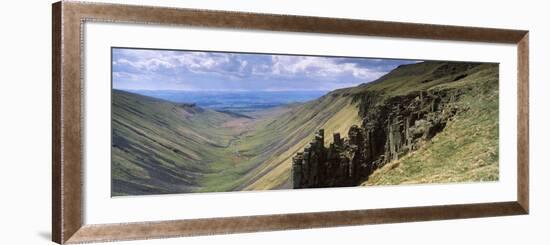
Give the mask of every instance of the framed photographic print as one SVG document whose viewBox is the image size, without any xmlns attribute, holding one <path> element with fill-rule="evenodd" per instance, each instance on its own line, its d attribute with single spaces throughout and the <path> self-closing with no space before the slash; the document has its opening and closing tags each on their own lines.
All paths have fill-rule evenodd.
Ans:
<svg viewBox="0 0 550 245">
<path fill-rule="evenodd" d="M 344 19 L 73 2 L 60 2 L 53 5 L 53 240 L 61 244 L 337 226 L 527 214 L 529 209 L 528 150 L 528 31 Z"/>
</svg>

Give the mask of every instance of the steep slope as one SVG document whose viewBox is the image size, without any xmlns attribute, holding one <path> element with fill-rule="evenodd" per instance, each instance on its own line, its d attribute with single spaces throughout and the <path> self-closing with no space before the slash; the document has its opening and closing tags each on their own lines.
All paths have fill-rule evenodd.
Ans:
<svg viewBox="0 0 550 245">
<path fill-rule="evenodd" d="M 245 123 L 251 119 L 237 117 L 233 115 L 199 108 L 193 105 L 177 104 L 148 97 L 117 90 L 112 91 L 112 195 L 126 195 L 176 193 L 197 191 L 200 187 L 198 182 L 202 175 L 211 171 L 211 164 L 219 160 L 228 158 L 225 150 L 235 136 L 242 133 L 247 128 L 235 126 L 235 123 Z"/>
<path fill-rule="evenodd" d="M 336 131 L 346 130 L 352 125 L 358 123 L 358 110 L 349 97 L 331 95 L 303 104 L 298 103 L 253 113 L 249 116 L 203 109 L 193 105 L 177 104 L 127 92 L 113 90 L 112 117 L 113 138 L 112 157 L 112 195 L 128 195 L 224 191 L 247 189 L 273 189 L 289 183 L 288 164 L 292 155 L 307 143 L 309 135 L 321 127 Z M 276 176 L 278 180 L 258 187 L 253 185 L 259 178 Z"/>
<path fill-rule="evenodd" d="M 330 93 L 318 99 L 295 107 L 276 118 L 269 118 L 259 123 L 257 133 L 249 135 L 242 147 L 242 152 L 248 152 L 257 156 L 254 160 L 259 163 L 258 167 L 246 174 L 244 183 L 239 187 L 245 190 L 259 190 L 283 188 L 290 188 L 290 168 L 293 155 L 309 143 L 314 132 L 323 127 L 327 133 L 346 131 L 353 125 L 360 122 L 357 105 L 353 102 L 351 97 L 335 93 Z M 328 144 L 331 139 L 327 139 Z"/>
<path fill-rule="evenodd" d="M 369 178 L 368 184 L 388 184 L 493 180 L 498 179 L 498 64 L 440 62 L 424 62 L 415 64 L 401 66 L 374 82 L 355 87 L 335 91 L 352 97 L 359 102 L 359 113 L 363 123 L 349 131 L 349 136 L 336 145 L 325 146 L 318 140 L 324 138 L 322 131 L 303 152 L 296 154 L 293 166 L 294 188 L 358 185 Z M 327 182 L 321 177 L 326 172 L 332 172 L 332 179 Z"/>
<path fill-rule="evenodd" d="M 293 188 L 293 158 L 307 147 L 323 145 L 323 155 L 333 146 L 331 159 L 347 164 L 355 164 L 360 173 L 354 175 L 352 182 L 338 183 L 338 177 L 329 181 L 336 186 L 491 180 L 498 179 L 498 64 L 439 62 L 423 62 L 399 67 L 374 82 L 353 87 L 333 91 L 315 100 L 250 113 L 246 116 L 203 109 L 193 105 L 178 104 L 120 91 L 113 91 L 112 122 L 113 138 L 112 157 L 113 195 L 125 195 L 199 192 Z M 333 133 L 342 134 L 342 141 L 334 148 Z M 317 143 L 315 133 L 323 128 L 322 143 Z M 310 187 L 322 187 L 328 183 L 309 183 Z M 333 163 L 318 163 L 329 166 Z"/>
<path fill-rule="evenodd" d="M 499 179 L 498 128 L 499 107 L 498 102 L 498 65 L 484 64 L 468 73 L 468 76 L 452 83 L 441 84 L 430 89 L 440 91 L 466 91 L 463 95 L 453 103 L 454 107 L 459 109 L 463 113 L 458 113 L 448 122 L 443 130 L 428 141 L 422 143 L 417 150 L 405 155 L 398 159 L 392 161 L 373 173 L 363 185 L 379 185 L 462 182 L 489 181 L 494 181 Z"/>
<path fill-rule="evenodd" d="M 355 87 L 336 90 L 316 100 L 289 108 L 286 112 L 277 117 L 266 117 L 255 126 L 255 130 L 250 132 L 238 142 L 239 151 L 244 155 L 250 157 L 244 163 L 233 169 L 229 170 L 232 174 L 225 173 L 210 176 L 204 186 L 215 186 L 212 191 L 227 189 L 238 190 L 259 190 L 285 188 L 292 188 L 291 172 L 292 162 L 292 157 L 309 145 L 315 137 L 314 133 L 321 128 L 325 131 L 324 144 L 328 145 L 333 142 L 332 133 L 340 133 L 345 136 L 353 125 L 363 125 L 368 122 L 367 118 L 379 112 L 371 109 L 376 108 L 386 108 L 381 113 L 388 113 L 392 110 L 388 104 L 403 103 L 418 96 L 420 90 L 427 96 L 432 96 L 431 91 L 450 89 L 456 90 L 477 86 L 477 82 L 486 82 L 492 86 L 498 86 L 498 67 L 493 64 L 442 62 L 423 62 L 421 63 L 401 66 L 374 82 Z M 381 138 L 375 147 L 382 151 L 385 147 L 387 138 L 382 130 Z M 244 176 L 236 181 L 228 181 L 227 176 Z M 379 123 L 386 125 L 386 118 L 382 118 Z M 488 89 L 492 91 L 496 89 L 492 87 Z M 468 92 L 470 96 L 478 96 Z M 494 168 L 490 173 L 494 175 Z"/>
</svg>

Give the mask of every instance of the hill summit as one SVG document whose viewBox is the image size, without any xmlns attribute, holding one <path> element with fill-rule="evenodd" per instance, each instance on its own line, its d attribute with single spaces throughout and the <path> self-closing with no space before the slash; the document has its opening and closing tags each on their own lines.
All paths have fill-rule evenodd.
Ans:
<svg viewBox="0 0 550 245">
<path fill-rule="evenodd" d="M 311 143 L 293 157 L 292 168 L 293 188 L 335 187 L 340 186 L 355 186 L 369 180 L 369 176 L 379 169 L 391 162 L 391 166 L 379 171 L 377 177 L 382 180 L 388 172 L 395 173 L 403 157 L 412 155 L 419 149 L 431 152 L 433 157 L 438 158 L 443 154 L 447 155 L 455 153 L 474 144 L 480 145 L 482 138 L 472 141 L 479 132 L 473 135 L 464 134 L 460 140 L 467 143 L 463 145 L 458 144 L 444 152 L 438 152 L 430 143 L 432 138 L 444 131 L 449 124 L 460 125 L 467 119 L 477 121 L 477 126 L 487 126 L 485 129 L 492 133 L 488 139 L 499 139 L 496 130 L 498 119 L 498 75 L 497 65 L 445 62 L 427 62 L 423 63 L 401 66 L 373 83 L 362 85 L 355 88 L 339 90 L 339 93 L 352 95 L 359 103 L 362 124 L 352 126 L 347 133 L 347 138 L 341 137 L 340 132 L 334 133 L 332 142 L 326 147 L 324 143 L 324 129 L 319 129 Z M 494 148 L 499 142 L 493 141 L 487 147 L 493 151 L 490 157 L 485 156 L 484 163 L 481 167 L 489 167 L 486 175 L 470 176 L 468 180 L 496 180 L 499 174 L 494 171 L 498 154 Z M 409 178 L 408 173 L 396 174 L 393 185 L 404 182 L 419 183 L 428 182 L 432 179 L 421 179 Z M 432 173 L 438 170 L 429 165 L 430 160 L 425 159 L 427 164 L 423 167 L 421 162 L 415 162 L 415 171 Z M 454 166 L 449 160 L 464 161 L 453 156 L 438 163 L 441 173 Z M 486 119 L 489 114 L 491 120 L 477 120 L 468 116 L 483 112 L 487 114 L 480 118 Z M 480 101 L 486 100 L 486 104 L 470 103 L 472 99 Z M 454 178 L 459 179 L 464 176 L 449 176 L 448 182 L 452 182 Z M 476 169 L 475 162 L 464 168 Z M 448 130 L 448 134 L 455 134 L 463 132 Z M 472 151 L 483 153 L 483 149 Z"/>
</svg>

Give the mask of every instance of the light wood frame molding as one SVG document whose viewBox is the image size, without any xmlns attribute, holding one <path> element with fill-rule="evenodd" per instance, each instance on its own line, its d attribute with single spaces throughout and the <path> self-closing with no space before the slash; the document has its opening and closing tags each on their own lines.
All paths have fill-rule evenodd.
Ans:
<svg viewBox="0 0 550 245">
<path fill-rule="evenodd" d="M 53 93 L 52 178 L 52 240 L 60 244 L 173 237 L 184 236 L 264 231 L 339 226 L 450 219 L 529 214 L 529 107 L 528 96 L 529 70 L 529 50 L 528 31 L 452 26 L 313 17 L 183 9 L 173 8 L 73 2 L 57 2 L 52 5 L 52 30 Z M 116 224 L 84 225 L 82 221 L 82 155 L 81 66 L 82 62 L 81 35 L 83 24 L 88 21 L 100 21 L 227 28 L 295 32 L 378 36 L 389 37 L 517 44 L 518 65 L 517 70 L 518 101 L 517 162 L 518 176 L 516 201 L 489 203 L 378 209 L 271 215 L 181 220 Z"/>
</svg>

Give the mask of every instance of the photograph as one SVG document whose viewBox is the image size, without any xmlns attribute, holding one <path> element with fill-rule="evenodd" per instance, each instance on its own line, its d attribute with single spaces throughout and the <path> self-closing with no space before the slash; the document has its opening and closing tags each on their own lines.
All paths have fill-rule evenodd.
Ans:
<svg viewBox="0 0 550 245">
<path fill-rule="evenodd" d="M 374 186 L 490 182 L 499 181 L 499 63 L 494 63 L 312 55 L 256 53 L 117 47 L 111 47 L 111 196 L 126 196 L 191 193 L 343 187 L 370 188 Z"/>
</svg>

